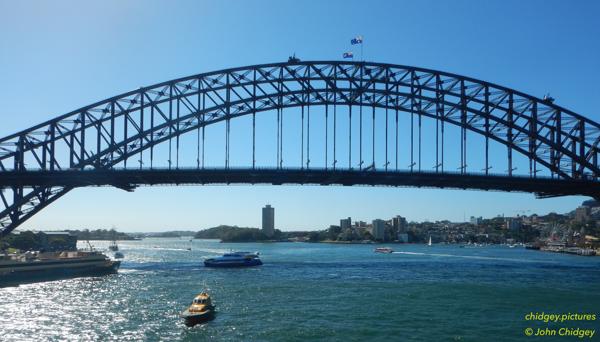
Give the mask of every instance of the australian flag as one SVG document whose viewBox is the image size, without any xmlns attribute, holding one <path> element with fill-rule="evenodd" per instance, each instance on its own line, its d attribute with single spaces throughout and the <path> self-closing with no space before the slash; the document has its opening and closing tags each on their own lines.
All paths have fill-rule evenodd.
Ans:
<svg viewBox="0 0 600 342">
<path fill-rule="evenodd" d="M 362 44 L 363 42 L 363 38 L 360 34 L 359 36 L 357 36 L 351 40 L 351 45 Z"/>
<path fill-rule="evenodd" d="M 344 53 L 343 54 L 343 58 L 353 58 L 353 52 L 346 52 Z"/>
</svg>

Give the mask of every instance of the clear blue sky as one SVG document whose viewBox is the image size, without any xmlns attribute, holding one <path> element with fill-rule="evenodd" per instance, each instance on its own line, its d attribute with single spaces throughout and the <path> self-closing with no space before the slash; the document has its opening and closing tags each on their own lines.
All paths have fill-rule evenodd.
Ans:
<svg viewBox="0 0 600 342">
<path fill-rule="evenodd" d="M 419 66 L 461 74 L 507 86 L 538 96 L 550 92 L 559 104 L 598 121 L 600 113 L 594 104 L 600 97 L 600 24 L 600 2 L 589 1 L 222 1 L 0 1 L 0 137 L 96 101 L 136 88 L 183 76 L 230 67 L 286 60 L 293 51 L 304 60 L 339 60 L 353 35 L 362 34 L 365 40 L 364 53 L 367 60 Z M 539 213 L 570 211 L 586 198 L 578 197 L 538 200 L 533 195 L 492 192 L 392 188 L 292 186 L 196 186 L 142 188 L 130 193 L 110 188 L 76 189 L 28 221 L 23 227 L 40 229 L 117 227 L 126 231 L 146 231 L 182 228 L 204 228 L 223 223 L 250 226 L 260 226 L 260 208 L 268 202 L 276 208 L 276 226 L 281 229 L 321 229 L 347 216 L 363 220 L 403 215 L 410 220 L 439 219 L 462 220 L 464 216 L 516 215 L 521 209 Z"/>
</svg>

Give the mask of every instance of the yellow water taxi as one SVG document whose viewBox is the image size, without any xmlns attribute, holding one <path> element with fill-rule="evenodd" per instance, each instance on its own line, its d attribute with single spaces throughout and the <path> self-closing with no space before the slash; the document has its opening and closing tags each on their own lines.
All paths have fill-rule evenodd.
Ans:
<svg viewBox="0 0 600 342">
<path fill-rule="evenodd" d="M 210 297 L 207 293 L 203 292 L 194 298 L 190 306 L 185 310 L 181 313 L 181 317 L 185 319 L 185 324 L 190 327 L 200 323 L 208 321 L 214 318 L 214 314 L 215 308 L 211 301 Z"/>
</svg>

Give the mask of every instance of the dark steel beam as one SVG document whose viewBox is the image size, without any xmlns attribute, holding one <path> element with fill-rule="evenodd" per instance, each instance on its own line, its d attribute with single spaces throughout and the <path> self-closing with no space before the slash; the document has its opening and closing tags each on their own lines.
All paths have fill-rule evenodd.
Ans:
<svg viewBox="0 0 600 342">
<path fill-rule="evenodd" d="M 186 169 L 155 169 L 122 169 L 39 171 L 7 172 L 0 174 L 0 188 L 13 186 L 24 187 L 56 187 L 71 188 L 93 186 L 113 186 L 121 188 L 129 188 L 146 185 L 220 184 L 275 184 L 362 185 L 446 188 L 455 189 L 469 189 L 526 192 L 549 196 L 582 195 L 600 199 L 600 184 L 578 179 L 560 180 L 547 177 L 538 177 L 533 179 L 528 176 L 515 176 L 454 173 L 394 171 L 330 170 L 314 168 L 308 169 L 293 168 L 201 169 L 192 168 Z"/>
</svg>

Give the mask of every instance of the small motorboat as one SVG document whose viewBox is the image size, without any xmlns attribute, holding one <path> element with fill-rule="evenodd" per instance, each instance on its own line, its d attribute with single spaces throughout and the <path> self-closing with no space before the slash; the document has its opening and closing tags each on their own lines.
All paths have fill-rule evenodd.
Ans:
<svg viewBox="0 0 600 342">
<path fill-rule="evenodd" d="M 379 253 L 393 253 L 393 249 L 389 247 L 379 247 L 374 249 L 374 252 Z"/>
<path fill-rule="evenodd" d="M 116 240 L 112 240 L 108 248 L 111 251 L 118 251 L 119 249 L 118 244 L 117 246 Z"/>
<path fill-rule="evenodd" d="M 124 258 L 124 254 L 122 252 L 118 251 L 114 253 L 114 258 L 116 259 L 120 259 Z"/>
<path fill-rule="evenodd" d="M 180 316 L 185 319 L 185 326 L 191 327 L 196 325 L 213 319 L 215 312 L 215 308 L 211 301 L 210 296 L 206 292 L 202 292 L 194 298 L 191 304 L 187 309 L 182 312 Z"/>
<path fill-rule="evenodd" d="M 262 265 L 262 261 L 260 260 L 258 252 L 233 252 L 229 253 L 226 253 L 219 257 L 206 259 L 204 263 L 206 267 L 240 267 L 257 266 Z"/>
</svg>

